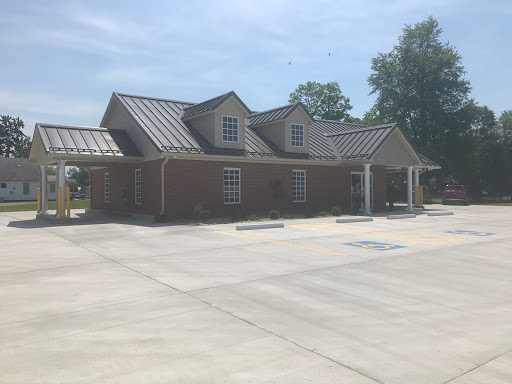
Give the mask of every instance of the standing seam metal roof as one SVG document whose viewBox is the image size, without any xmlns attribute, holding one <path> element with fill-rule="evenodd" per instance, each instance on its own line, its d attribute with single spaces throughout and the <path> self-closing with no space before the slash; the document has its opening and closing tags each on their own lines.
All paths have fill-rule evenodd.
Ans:
<svg viewBox="0 0 512 384">
<path fill-rule="evenodd" d="M 203 102 L 184 107 L 182 119 L 185 119 L 205 112 L 212 111 L 216 109 L 231 97 L 235 97 L 235 98 L 243 107 L 249 114 L 251 112 L 247 107 L 237 95 L 233 90 L 227 93 L 205 101 Z"/>
<path fill-rule="evenodd" d="M 189 153 L 232 154 L 250 156 L 298 157 L 303 158 L 303 154 L 284 153 L 274 144 L 251 127 L 269 122 L 284 119 L 294 111 L 301 103 L 292 104 L 266 111 L 254 113 L 249 117 L 249 124 L 245 128 L 245 150 L 226 150 L 214 148 L 202 135 L 181 119 L 215 109 L 231 96 L 238 98 L 234 92 L 229 92 L 225 94 L 198 104 L 188 102 L 115 93 L 113 94 L 121 104 L 135 119 L 147 135 L 155 144 L 160 151 L 167 151 Z M 334 160 L 338 157 L 343 160 L 361 159 L 371 157 L 395 127 L 395 123 L 376 127 L 367 127 L 363 125 L 318 119 L 312 122 L 309 132 L 309 153 L 306 157 L 312 159 Z M 428 165 L 427 161 L 438 165 L 425 157 L 424 164 Z"/>
<path fill-rule="evenodd" d="M 313 122 L 314 121 L 313 117 L 309 113 L 306 108 L 301 102 L 296 102 L 298 103 L 291 104 L 265 111 L 259 112 L 253 112 L 249 118 L 248 126 L 255 126 L 271 122 L 280 120 L 285 119 L 294 111 L 301 106 Z"/>
<path fill-rule="evenodd" d="M 192 103 L 178 101 L 159 99 L 123 94 L 114 94 L 117 99 L 130 115 L 132 115 L 146 134 L 155 144 L 160 151 L 164 146 L 173 147 L 201 148 L 199 144 L 179 116 L 183 109 L 188 106 L 192 105 Z"/>
<path fill-rule="evenodd" d="M 82 154 L 104 155 L 117 156 L 140 156 L 138 150 L 125 131 L 119 130 L 109 130 L 105 128 L 95 127 L 88 127 L 66 126 L 37 123 L 36 128 L 41 138 L 45 151 L 55 153 Z"/>
<path fill-rule="evenodd" d="M 441 166 L 439 164 L 423 155 L 419 153 L 417 154 L 421 161 L 424 165 L 437 168 L 441 168 Z"/>
<path fill-rule="evenodd" d="M 338 155 L 342 160 L 359 159 L 370 159 L 394 130 L 397 124 L 390 124 L 381 126 L 348 131 L 342 133 L 329 135 L 328 138 L 332 143 Z"/>
<path fill-rule="evenodd" d="M 297 107 L 298 103 L 294 104 L 291 104 L 273 109 L 262 112 L 254 113 L 249 117 L 249 121 L 248 125 L 253 126 L 279 120 L 284 119 Z"/>
</svg>

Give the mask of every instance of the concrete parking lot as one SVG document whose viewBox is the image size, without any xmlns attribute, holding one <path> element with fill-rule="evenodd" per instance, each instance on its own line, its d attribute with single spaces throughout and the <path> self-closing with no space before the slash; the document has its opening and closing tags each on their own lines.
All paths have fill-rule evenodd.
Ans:
<svg viewBox="0 0 512 384">
<path fill-rule="evenodd" d="M 455 211 L 454 216 L 391 220 L 380 217 L 367 223 L 336 224 L 334 217 L 284 221 L 285 229 L 236 231 L 234 224 L 192 226 L 148 223 L 102 217 L 78 220 L 72 225 L 56 225 L 34 220 L 32 212 L 0 213 L 0 383 L 294 383 L 412 383 L 495 384 L 512 382 L 512 207 L 469 206 L 428 207 Z"/>
</svg>

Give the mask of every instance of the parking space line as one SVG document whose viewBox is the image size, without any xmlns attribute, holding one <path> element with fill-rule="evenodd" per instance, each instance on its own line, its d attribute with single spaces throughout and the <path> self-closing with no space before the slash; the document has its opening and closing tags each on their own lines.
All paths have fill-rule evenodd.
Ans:
<svg viewBox="0 0 512 384">
<path fill-rule="evenodd" d="M 456 238 L 443 236 L 394 231 L 381 229 L 375 229 L 366 227 L 344 226 L 341 228 L 346 228 L 350 230 L 336 229 L 327 229 L 336 226 L 334 225 L 325 225 L 322 229 L 321 225 L 300 224 L 290 225 L 291 227 L 297 227 L 319 231 L 356 235 L 378 238 L 403 241 L 421 244 L 439 244 L 451 242 L 460 241 L 460 238 Z M 359 229 L 362 231 L 355 231 L 352 229 Z M 409 235 L 409 237 L 404 237 L 400 235 Z M 398 234 L 398 236 L 393 236 L 393 234 Z M 379 232 L 379 235 L 374 233 Z"/>
<path fill-rule="evenodd" d="M 218 233 L 231 235 L 241 237 L 259 240 L 263 241 L 268 242 L 284 245 L 300 248 L 314 251 L 318 252 L 331 254 L 341 256 L 347 256 L 349 255 L 329 251 L 313 248 L 284 242 L 268 239 L 251 236 L 247 235 L 237 234 L 229 232 L 221 231 L 214 231 Z"/>
</svg>

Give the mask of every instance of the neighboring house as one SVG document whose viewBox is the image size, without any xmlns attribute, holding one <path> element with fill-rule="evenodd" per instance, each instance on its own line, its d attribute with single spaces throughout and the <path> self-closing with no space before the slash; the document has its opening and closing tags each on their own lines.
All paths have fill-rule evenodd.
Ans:
<svg viewBox="0 0 512 384">
<path fill-rule="evenodd" d="M 200 103 L 195 103 L 113 93 L 99 127 L 63 126 L 37 123 L 29 160 L 40 165 L 43 176 L 47 165 L 56 163 L 61 172 L 66 165 L 85 166 L 90 168 L 91 208 L 155 215 L 170 219 L 192 217 L 194 204 L 199 202 L 215 216 L 228 216 L 239 208 L 247 213 L 267 213 L 273 207 L 285 212 L 304 212 L 307 207 L 328 211 L 336 204 L 347 212 L 357 203 L 368 213 L 372 210 L 384 210 L 386 206 L 386 176 L 388 172 L 407 171 L 411 192 L 414 174 L 417 185 L 419 172 L 439 168 L 438 164 L 417 153 L 396 124 L 369 127 L 335 121 L 315 120 L 301 102 L 261 112 L 252 112 L 233 91 Z M 412 211 L 412 196 L 408 196 L 408 208 Z"/>
<path fill-rule="evenodd" d="M 40 180 L 39 167 L 31 162 L 26 158 L 10 158 L 0 157 L 0 198 L 4 201 L 33 201 L 37 200 L 37 190 L 40 186 Z M 50 175 L 48 178 L 49 200 L 56 200 L 56 176 Z M 71 185 L 76 183 L 75 179 L 66 178 L 66 186 Z"/>
</svg>

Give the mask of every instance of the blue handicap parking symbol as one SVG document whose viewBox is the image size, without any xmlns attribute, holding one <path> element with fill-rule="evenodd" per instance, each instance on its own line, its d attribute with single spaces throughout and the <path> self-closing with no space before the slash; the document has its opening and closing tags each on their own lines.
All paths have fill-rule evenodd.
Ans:
<svg viewBox="0 0 512 384">
<path fill-rule="evenodd" d="M 450 231 L 446 231 L 446 233 L 450 233 L 466 235 L 481 236 L 487 236 L 494 235 L 497 233 L 483 232 L 477 231 L 459 230 L 454 230 Z"/>
<path fill-rule="evenodd" d="M 360 242 L 345 243 L 345 245 L 355 246 L 358 247 L 375 250 L 382 251 L 390 250 L 393 249 L 404 248 L 404 246 L 401 246 L 392 244 L 388 244 L 370 241 L 358 241 Z"/>
</svg>

